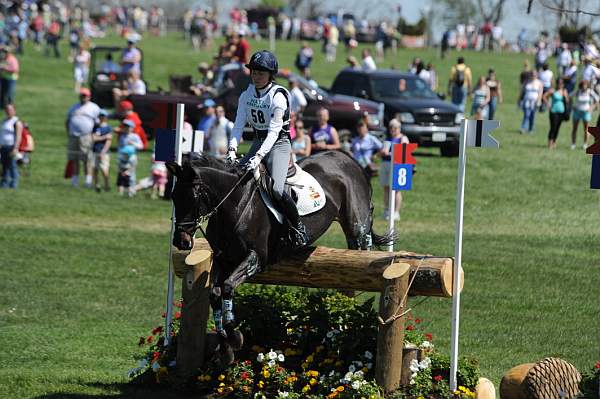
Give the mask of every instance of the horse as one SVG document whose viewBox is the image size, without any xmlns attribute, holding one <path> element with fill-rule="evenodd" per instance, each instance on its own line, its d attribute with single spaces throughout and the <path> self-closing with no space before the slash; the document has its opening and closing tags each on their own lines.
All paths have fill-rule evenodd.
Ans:
<svg viewBox="0 0 600 399">
<path fill-rule="evenodd" d="M 191 250 L 193 246 L 193 237 L 203 221 L 208 218 L 205 235 L 214 255 L 210 299 L 216 329 L 222 338 L 220 348 L 226 363 L 233 361 L 233 350 L 241 349 L 242 341 L 233 312 L 233 295 L 236 288 L 253 275 L 262 271 L 282 257 L 290 255 L 281 243 L 287 232 L 287 227 L 277 221 L 262 200 L 257 183 L 252 174 L 230 166 L 211 156 L 192 153 L 183 157 L 182 166 L 174 162 L 167 162 L 167 168 L 177 179 L 171 196 L 175 207 L 175 229 L 172 244 L 182 250 Z M 349 249 L 369 250 L 373 245 L 382 246 L 394 241 L 391 233 L 381 236 L 373 232 L 373 210 L 371 185 L 360 164 L 349 155 L 340 151 L 326 151 L 301 160 L 299 166 L 316 178 L 325 191 L 326 201 L 325 206 L 317 212 L 302 217 L 311 244 L 324 234 L 333 222 L 337 220 L 341 226 Z"/>
</svg>

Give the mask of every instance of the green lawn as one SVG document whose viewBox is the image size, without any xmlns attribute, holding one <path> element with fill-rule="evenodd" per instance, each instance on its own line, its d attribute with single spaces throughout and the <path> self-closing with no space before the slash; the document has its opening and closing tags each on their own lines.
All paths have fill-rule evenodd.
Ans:
<svg viewBox="0 0 600 399">
<path fill-rule="evenodd" d="M 99 194 L 89 190 L 71 188 L 62 177 L 66 154 L 65 113 L 76 98 L 72 88 L 71 68 L 65 59 L 48 59 L 28 46 L 21 60 L 22 72 L 17 88 L 17 113 L 30 124 L 37 143 L 31 176 L 22 178 L 19 191 L 0 190 L 0 341 L 0 398 L 100 398 L 133 397 L 136 391 L 125 386 L 125 372 L 135 364 L 137 338 L 159 322 L 165 299 L 171 206 L 167 202 L 150 200 L 144 193 L 133 199 L 119 198 L 115 192 Z M 503 372 L 517 364 L 535 361 L 547 356 L 560 356 L 583 370 L 591 366 L 600 351 L 600 322 L 597 305 L 600 294 L 600 263 L 597 259 L 600 212 L 600 193 L 588 189 L 591 159 L 580 150 L 568 150 L 570 125 L 562 128 L 556 152 L 546 150 L 547 114 L 538 115 L 536 134 L 524 137 L 517 132 L 522 114 L 516 109 L 517 81 L 524 55 L 494 55 L 465 52 L 466 59 L 477 77 L 493 66 L 504 85 L 505 101 L 497 113 L 502 125 L 494 135 L 501 143 L 500 151 L 469 149 L 466 188 L 463 265 L 465 272 L 465 288 L 462 295 L 460 352 L 480 358 L 482 372 L 497 385 Z M 453 256 L 455 195 L 457 160 L 439 157 L 437 150 L 422 150 L 412 192 L 406 192 L 397 248 L 445 256 Z M 194 53 L 178 34 L 163 38 L 147 38 L 140 44 L 145 53 L 146 78 L 151 88 L 168 87 L 168 74 L 194 74 L 197 62 L 210 59 L 212 52 Z M 438 346 L 449 351 L 451 299 L 430 298 L 415 308 L 416 315 L 426 320 Z M 434 51 L 401 50 L 395 59 L 384 63 L 404 69 L 415 55 L 434 62 L 442 82 L 446 82 L 456 53 L 441 61 Z M 336 65 L 327 64 L 318 51 L 313 66 L 314 78 L 327 87 L 343 63 L 341 50 Z M 298 43 L 278 42 L 277 54 L 283 67 L 292 65 Z M 341 248 L 345 242 L 337 225 L 319 242 Z M 140 178 L 149 172 L 149 154 L 143 154 L 138 170 Z M 382 197 L 379 185 L 374 180 L 376 213 L 381 214 Z M 384 232 L 386 223 L 378 218 L 375 230 Z M 267 47 L 268 42 L 252 43 L 252 49 Z M 121 43 L 113 38 L 102 43 Z M 149 397 L 166 397 L 163 392 Z"/>
</svg>

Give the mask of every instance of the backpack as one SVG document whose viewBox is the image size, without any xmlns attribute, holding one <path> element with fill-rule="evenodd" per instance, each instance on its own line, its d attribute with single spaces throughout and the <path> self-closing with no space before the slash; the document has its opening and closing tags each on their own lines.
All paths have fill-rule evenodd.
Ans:
<svg viewBox="0 0 600 399">
<path fill-rule="evenodd" d="M 18 152 L 33 152 L 35 148 L 35 143 L 33 137 L 30 132 L 28 124 L 22 121 L 23 126 L 20 145 L 19 144 Z"/>
<path fill-rule="evenodd" d="M 464 85 L 465 79 L 465 72 L 466 68 L 460 69 L 456 68 L 456 71 L 454 81 L 455 85 L 459 86 L 460 87 Z"/>
</svg>

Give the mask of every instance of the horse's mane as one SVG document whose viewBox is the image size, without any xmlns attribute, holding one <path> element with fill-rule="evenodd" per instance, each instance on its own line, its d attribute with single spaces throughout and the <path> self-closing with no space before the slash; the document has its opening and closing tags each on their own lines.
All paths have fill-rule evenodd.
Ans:
<svg viewBox="0 0 600 399">
<path fill-rule="evenodd" d="M 243 171 L 236 167 L 227 165 L 225 162 L 212 155 L 203 153 L 191 153 L 189 154 L 185 154 L 182 158 L 182 165 L 183 169 L 196 170 L 199 168 L 209 168 L 232 175 L 234 175 L 239 177 Z"/>
</svg>

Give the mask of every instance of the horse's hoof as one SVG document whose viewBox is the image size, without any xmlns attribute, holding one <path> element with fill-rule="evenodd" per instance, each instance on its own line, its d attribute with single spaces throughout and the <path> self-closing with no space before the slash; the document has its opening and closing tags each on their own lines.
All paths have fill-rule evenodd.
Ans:
<svg viewBox="0 0 600 399">
<path fill-rule="evenodd" d="M 244 340 L 243 334 L 238 330 L 232 330 L 227 333 L 227 337 L 226 341 L 229 346 L 235 351 L 239 351 L 242 348 Z"/>
<path fill-rule="evenodd" d="M 230 365 L 234 362 L 235 358 L 234 352 L 231 346 L 226 344 L 221 344 L 219 350 L 216 354 L 215 362 L 217 366 L 222 367 L 226 367 Z"/>
</svg>

